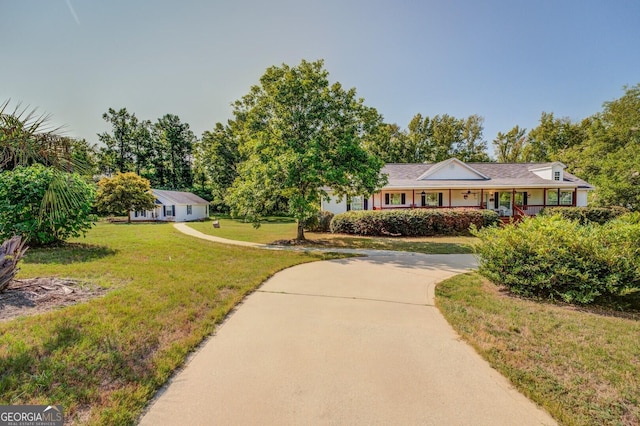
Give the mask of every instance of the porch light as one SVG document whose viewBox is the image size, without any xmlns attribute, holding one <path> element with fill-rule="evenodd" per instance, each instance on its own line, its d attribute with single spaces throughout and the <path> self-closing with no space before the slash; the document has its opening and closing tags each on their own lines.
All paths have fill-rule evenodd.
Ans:
<svg viewBox="0 0 640 426">
<path fill-rule="evenodd" d="M 422 196 L 425 196 L 426 194 L 427 193 L 423 190 L 421 193 Z"/>
</svg>

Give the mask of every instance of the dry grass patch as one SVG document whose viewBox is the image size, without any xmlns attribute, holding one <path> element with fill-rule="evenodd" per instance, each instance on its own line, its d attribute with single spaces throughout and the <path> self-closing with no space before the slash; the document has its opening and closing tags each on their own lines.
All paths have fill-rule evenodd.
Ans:
<svg viewBox="0 0 640 426">
<path fill-rule="evenodd" d="M 588 311 L 512 297 L 475 273 L 458 276 L 439 284 L 436 290 L 436 303 L 451 324 L 495 368 L 511 380 L 519 390 L 543 407 L 561 423 L 569 425 L 639 425 L 640 418 L 640 321 L 637 315 L 619 315 L 610 311 Z"/>
</svg>

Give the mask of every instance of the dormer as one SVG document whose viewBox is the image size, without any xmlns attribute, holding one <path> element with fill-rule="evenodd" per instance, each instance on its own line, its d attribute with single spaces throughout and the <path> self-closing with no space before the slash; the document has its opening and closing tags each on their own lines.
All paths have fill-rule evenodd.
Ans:
<svg viewBox="0 0 640 426">
<path fill-rule="evenodd" d="M 557 162 L 542 165 L 542 166 L 529 169 L 532 172 L 543 179 L 562 182 L 564 179 L 564 170 L 566 167 L 563 163 Z"/>
</svg>

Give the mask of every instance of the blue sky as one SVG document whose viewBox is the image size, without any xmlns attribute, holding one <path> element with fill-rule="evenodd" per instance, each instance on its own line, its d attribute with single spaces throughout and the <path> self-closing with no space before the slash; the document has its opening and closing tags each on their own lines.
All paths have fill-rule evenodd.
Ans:
<svg viewBox="0 0 640 426">
<path fill-rule="evenodd" d="M 449 0 L 331 0 L 315 1 L 271 0 L 150 0 L 0 0 L 0 55 L 0 102 L 9 98 L 53 115 L 53 125 L 66 124 L 66 134 L 98 143 L 96 134 L 109 129 L 100 116 L 109 108 L 125 107 L 142 119 L 154 120 L 168 113 L 176 114 L 198 134 L 231 117 L 231 103 L 248 92 L 270 65 L 297 65 L 301 59 L 324 59 L 331 80 L 355 88 L 367 105 L 377 108 L 387 121 L 405 127 L 416 113 L 431 116 L 444 113 L 462 118 L 475 113 L 484 117 L 484 136 L 490 146 L 498 131 L 506 132 L 517 124 L 528 129 L 536 126 L 542 111 L 577 120 L 600 111 L 603 102 L 621 97 L 624 85 L 640 84 L 640 0 L 539 0 L 497 0 L 475 1 Z"/>
</svg>

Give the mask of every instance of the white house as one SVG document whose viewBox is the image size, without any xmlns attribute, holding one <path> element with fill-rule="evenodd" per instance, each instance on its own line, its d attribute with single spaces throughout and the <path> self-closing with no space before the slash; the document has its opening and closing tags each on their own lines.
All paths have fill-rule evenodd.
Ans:
<svg viewBox="0 0 640 426">
<path fill-rule="evenodd" d="M 495 210 L 502 216 L 533 216 L 546 206 L 587 206 L 587 192 L 594 189 L 590 184 L 565 171 L 566 166 L 560 162 L 540 163 L 466 163 L 454 158 L 438 163 L 398 164 L 386 164 L 381 172 L 389 177 L 387 185 L 369 197 L 353 197 L 339 201 L 328 190 L 330 201 L 323 200 L 321 208 L 336 214 L 351 210 L 371 210 L 413 208 L 442 208 L 463 207 Z"/>
<path fill-rule="evenodd" d="M 131 221 L 171 221 L 180 222 L 200 220 L 209 217 L 209 202 L 194 194 L 189 192 L 185 192 L 164 190 L 152 189 L 155 200 L 156 207 L 152 210 L 130 212 Z"/>
</svg>

